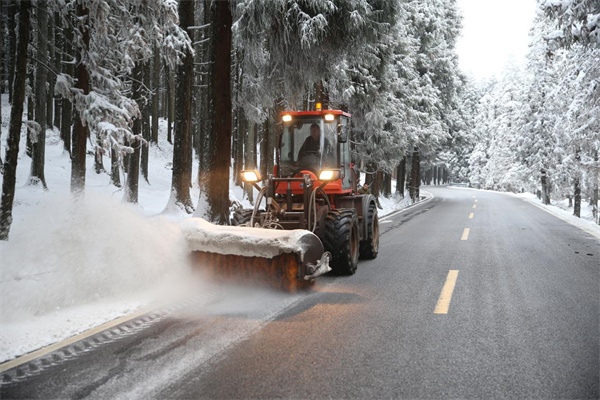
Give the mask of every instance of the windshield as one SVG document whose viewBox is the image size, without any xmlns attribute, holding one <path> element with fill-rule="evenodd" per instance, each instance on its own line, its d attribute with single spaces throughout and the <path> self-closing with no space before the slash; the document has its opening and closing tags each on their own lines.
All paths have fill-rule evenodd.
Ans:
<svg viewBox="0 0 600 400">
<path fill-rule="evenodd" d="M 337 119 L 331 122 L 326 122 L 320 118 L 298 120 L 284 127 L 281 143 L 280 162 L 280 172 L 281 176 L 289 176 L 301 170 L 309 170 L 317 174 L 323 169 L 328 168 L 336 168 L 338 164 L 335 148 L 337 135 Z"/>
</svg>

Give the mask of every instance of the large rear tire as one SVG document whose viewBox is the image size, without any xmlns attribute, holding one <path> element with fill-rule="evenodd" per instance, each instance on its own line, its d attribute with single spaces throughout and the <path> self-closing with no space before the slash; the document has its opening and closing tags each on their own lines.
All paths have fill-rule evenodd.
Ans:
<svg viewBox="0 0 600 400">
<path fill-rule="evenodd" d="M 355 209 L 339 209 L 329 211 L 325 221 L 325 233 L 322 239 L 325 250 L 330 252 L 332 256 L 330 265 L 334 273 L 342 275 L 353 275 L 356 271 L 358 263 L 359 251 L 359 234 L 358 217 Z"/>
<path fill-rule="evenodd" d="M 375 203 L 370 203 L 366 220 L 367 226 L 367 236 L 364 240 L 360 242 L 360 259 L 374 259 L 378 256 L 379 240 L 379 228 L 378 221 L 377 208 Z"/>
</svg>

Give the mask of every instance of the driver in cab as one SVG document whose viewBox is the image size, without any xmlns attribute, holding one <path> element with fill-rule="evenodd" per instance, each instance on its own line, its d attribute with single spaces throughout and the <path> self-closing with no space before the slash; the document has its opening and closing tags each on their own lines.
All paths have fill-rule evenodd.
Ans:
<svg viewBox="0 0 600 400">
<path fill-rule="evenodd" d="M 317 123 L 313 123 L 310 127 L 310 134 L 305 140 L 299 151 L 298 156 L 298 163 L 301 167 L 305 168 L 310 166 L 318 168 L 318 165 L 313 165 L 314 156 L 320 154 L 320 141 L 321 133 L 319 125 Z M 329 143 L 326 138 L 324 141 L 325 151 L 327 152 L 329 148 Z"/>
</svg>

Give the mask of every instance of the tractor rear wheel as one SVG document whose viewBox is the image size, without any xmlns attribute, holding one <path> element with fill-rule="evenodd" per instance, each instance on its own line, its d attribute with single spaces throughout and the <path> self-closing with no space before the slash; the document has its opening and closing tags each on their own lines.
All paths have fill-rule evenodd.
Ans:
<svg viewBox="0 0 600 400">
<path fill-rule="evenodd" d="M 253 210 L 249 209 L 236 209 L 234 212 L 232 217 L 230 223 L 233 226 L 237 226 L 249 224 L 252 216 Z"/>
<path fill-rule="evenodd" d="M 374 259 L 378 256 L 379 240 L 379 230 L 378 221 L 377 208 L 375 203 L 370 203 L 368 210 L 368 214 L 366 219 L 367 227 L 367 236 L 364 240 L 360 242 L 360 259 Z"/>
<path fill-rule="evenodd" d="M 334 273 L 342 275 L 351 275 L 355 273 L 357 268 L 359 253 L 359 234 L 358 217 L 355 209 L 339 209 L 329 211 L 325 221 L 325 233 L 322 239 L 325 250 L 330 252 L 332 256 L 330 265 Z"/>
</svg>

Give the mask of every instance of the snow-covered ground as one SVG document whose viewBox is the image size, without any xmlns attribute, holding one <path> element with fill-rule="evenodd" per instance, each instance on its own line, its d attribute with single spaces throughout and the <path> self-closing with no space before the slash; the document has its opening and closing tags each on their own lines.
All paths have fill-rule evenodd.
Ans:
<svg viewBox="0 0 600 400">
<path fill-rule="evenodd" d="M 188 247 L 179 223 L 190 216 L 182 212 L 164 211 L 169 199 L 171 181 L 172 145 L 166 141 L 166 122 L 161 120 L 159 145 L 150 147 L 149 184 L 140 178 L 139 205 L 125 204 L 123 190 L 113 186 L 107 173 L 96 174 L 93 167 L 93 156 L 88 154 L 85 199 L 75 204 L 70 195 L 70 160 L 56 131 L 47 130 L 46 166 L 45 171 L 48 190 L 27 184 L 32 160 L 25 154 L 25 129 L 22 133 L 10 241 L 0 243 L 0 363 L 80 333 L 109 321 L 155 305 L 159 298 L 162 302 L 191 293 L 215 293 L 216 288 L 207 282 L 197 282 L 197 277 L 189 280 Z M 10 111 L 6 95 L 2 95 L 2 152 L 4 156 Z M 403 200 L 382 198 L 380 216 L 407 205 Z M 246 207 L 251 207 L 240 188 L 232 186 L 231 195 Z M 191 198 L 198 198 L 199 191 L 194 187 Z M 105 160 L 105 166 L 109 168 L 109 160 Z"/>
</svg>

